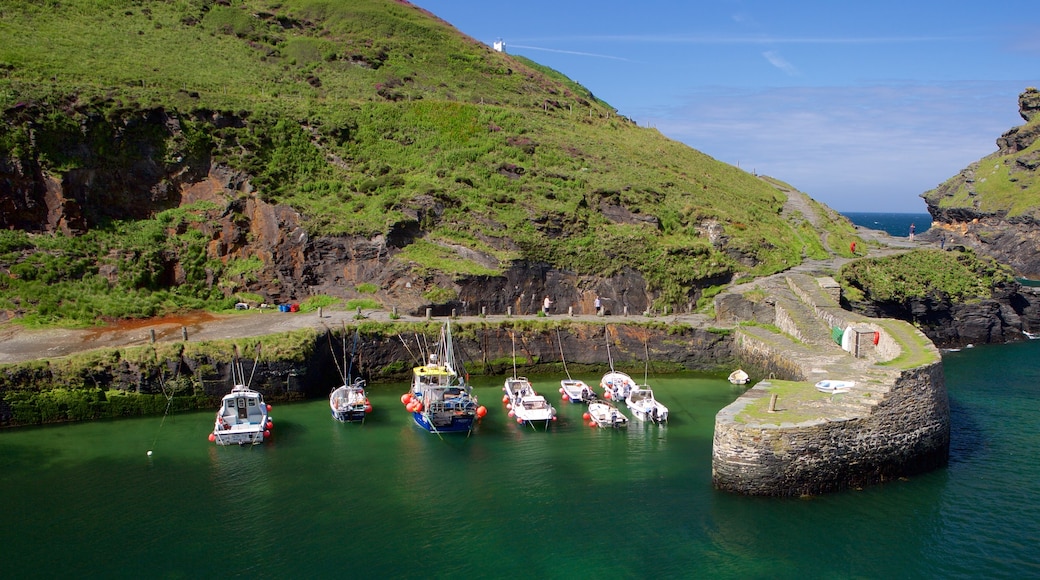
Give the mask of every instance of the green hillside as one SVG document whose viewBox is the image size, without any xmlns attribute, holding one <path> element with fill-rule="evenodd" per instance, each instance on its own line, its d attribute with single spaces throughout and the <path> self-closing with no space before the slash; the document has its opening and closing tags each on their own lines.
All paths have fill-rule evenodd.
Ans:
<svg viewBox="0 0 1040 580">
<path fill-rule="evenodd" d="M 223 192 L 228 200 L 251 196 L 298 211 L 310 238 L 371 238 L 410 228 L 418 233 L 390 254 L 393 267 L 439 273 L 457 281 L 472 276 L 498 276 L 521 260 L 594 277 L 612 276 L 628 267 L 642 274 L 658 305 L 680 305 L 697 299 L 704 289 L 738 277 L 771 273 L 828 252 L 807 220 L 781 218 L 785 196 L 768 183 L 631 122 L 579 84 L 526 59 L 495 52 L 418 7 L 394 0 L 262 1 L 7 0 L 0 9 L 0 178 L 0 207 L 21 207 L 14 186 L 32 168 L 60 183 L 93 172 L 130 175 L 144 160 L 158 167 L 158 188 L 182 187 L 186 176 L 222 170 L 246 176 L 248 187 Z M 261 252 L 222 253 L 195 225 L 225 217 L 232 205 L 201 203 L 98 202 L 89 190 L 74 198 L 86 226 L 64 234 L 57 226 L 6 223 L 0 239 L 0 309 L 31 317 L 46 303 L 40 322 L 88 321 L 101 316 L 146 316 L 187 307 L 225 308 L 243 292 L 266 293 L 264 270 L 273 268 Z M 185 281 L 174 289 L 159 273 L 176 269 Z M 92 305 L 73 311 L 67 307 L 72 295 Z"/>
</svg>

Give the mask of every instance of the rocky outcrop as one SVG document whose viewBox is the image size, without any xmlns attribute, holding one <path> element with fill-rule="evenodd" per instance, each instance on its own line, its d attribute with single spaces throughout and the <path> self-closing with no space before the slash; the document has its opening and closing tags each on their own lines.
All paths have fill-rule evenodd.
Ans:
<svg viewBox="0 0 1040 580">
<path fill-rule="evenodd" d="M 200 260 L 194 252 L 165 252 L 162 283 L 171 286 L 203 283 L 226 294 L 251 294 L 270 304 L 296 302 L 318 294 L 341 299 L 375 299 L 389 308 L 422 315 L 430 307 L 434 314 L 537 313 L 545 296 L 550 296 L 557 312 L 592 313 L 598 296 L 608 314 L 641 313 L 650 309 L 655 298 L 642 274 L 628 266 L 610 277 L 585 276 L 524 259 L 503 265 L 496 256 L 439 240 L 430 242 L 463 260 L 503 273 L 497 276 L 444 274 L 397 258 L 405 248 L 424 237 L 423 224 L 441 219 L 447 203 L 429 195 L 418 195 L 399 210 L 402 216 L 383 233 L 371 236 L 313 236 L 307 232 L 308 219 L 290 207 L 267 200 L 254 189 L 251 176 L 222 162 L 205 147 L 192 148 L 191 139 L 201 133 L 224 135 L 223 130 L 240 129 L 250 123 L 245 115 L 202 110 L 182 114 L 161 109 L 117 111 L 104 118 L 87 105 L 64 104 L 68 118 L 82 119 L 80 126 L 43 127 L 31 121 L 46 114 L 46 106 L 29 104 L 6 112 L 9 119 L 23 125 L 36 157 L 13 150 L 0 159 L 0 228 L 39 233 L 81 234 L 113 220 L 138 220 L 150 218 L 165 210 L 207 201 L 217 209 L 203 210 L 200 220 L 170 224 L 170 235 L 181 234 L 187 226 L 198 230 L 207 238 L 206 259 L 223 262 L 252 261 L 260 265 L 245 272 L 208 271 L 203 282 L 188 264 Z M 660 227 L 655 217 L 633 213 L 614 201 L 616 195 L 605 197 L 598 207 L 613 222 Z M 687 307 L 693 308 L 701 288 L 728 282 L 728 278 L 705 280 L 691 289 Z M 66 159 L 68 168 L 59 173 L 45 168 L 40 159 Z M 115 281 L 120 273 L 115 266 L 104 264 L 102 274 Z M 248 149 L 249 144 L 232 142 L 231 150 Z M 552 234 L 560 224 L 539 224 Z M 482 243 L 509 244 L 508 237 Z M 497 248 L 515 254 L 518 248 Z"/>
<path fill-rule="evenodd" d="M 996 141 L 998 151 L 971 165 L 937 188 L 922 195 L 933 218 L 932 228 L 920 238 L 935 241 L 943 236 L 947 245 L 963 245 L 1011 266 L 1020 277 L 1040 280 L 1040 208 L 1033 202 L 1040 190 L 1040 152 L 1034 146 L 1040 136 L 1040 92 L 1031 87 L 1019 96 L 1019 112 L 1027 124 L 1007 131 Z"/>
<path fill-rule="evenodd" d="M 997 344 L 1025 340 L 1028 336 L 1040 334 L 1040 288 L 1027 287 L 1014 283 L 994 289 L 991 299 L 956 304 L 937 292 L 921 298 L 914 298 L 904 303 L 878 302 L 852 302 L 848 304 L 852 311 L 869 317 L 882 318 L 894 318 L 911 322 L 936 344 L 943 348 L 963 347 L 969 344 Z"/>
</svg>

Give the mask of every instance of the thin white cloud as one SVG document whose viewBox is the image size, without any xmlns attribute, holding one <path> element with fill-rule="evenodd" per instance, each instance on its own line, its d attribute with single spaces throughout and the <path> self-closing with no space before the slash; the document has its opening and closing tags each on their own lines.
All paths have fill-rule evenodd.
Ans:
<svg viewBox="0 0 1040 580">
<path fill-rule="evenodd" d="M 635 62 L 630 59 L 609 55 L 608 55 L 578 51 L 555 49 L 548 48 L 514 44 L 507 44 L 507 48 L 515 48 L 541 51 L 557 53 L 608 59 L 630 62 Z"/>
<path fill-rule="evenodd" d="M 950 36 L 909 36 L 887 37 L 784 37 L 763 35 L 715 36 L 683 35 L 590 35 L 584 36 L 550 37 L 521 39 L 522 42 L 616 42 L 654 44 L 714 44 L 718 45 L 733 44 L 759 45 L 764 44 L 774 45 L 785 44 L 887 44 L 978 41 L 982 37 Z"/>
<path fill-rule="evenodd" d="M 799 75 L 798 70 L 789 62 L 785 59 L 776 51 L 767 51 L 762 53 L 764 57 L 770 64 L 779 69 L 788 75 L 793 77 Z"/>
</svg>

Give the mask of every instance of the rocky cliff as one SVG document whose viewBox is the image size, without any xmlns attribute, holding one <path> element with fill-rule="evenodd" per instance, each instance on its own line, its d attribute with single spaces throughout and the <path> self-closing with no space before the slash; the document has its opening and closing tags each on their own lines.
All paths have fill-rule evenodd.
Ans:
<svg viewBox="0 0 1040 580">
<path fill-rule="evenodd" d="M 1040 280 L 1040 157 L 1040 92 L 1030 87 L 1019 96 L 1019 111 L 1026 124 L 1007 131 L 998 139 L 996 152 L 972 164 L 938 187 L 922 195 L 934 220 L 932 228 L 924 237 L 936 240 L 942 235 L 947 244 L 962 244 L 1010 265 L 1019 276 Z"/>
</svg>

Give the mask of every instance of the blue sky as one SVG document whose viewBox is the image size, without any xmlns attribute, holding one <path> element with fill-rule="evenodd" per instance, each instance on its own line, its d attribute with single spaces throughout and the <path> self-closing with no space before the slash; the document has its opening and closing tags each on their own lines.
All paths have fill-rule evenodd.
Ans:
<svg viewBox="0 0 1040 580">
<path fill-rule="evenodd" d="M 925 212 L 921 194 L 953 176 L 968 164 L 996 150 L 995 140 L 1006 130 L 1024 123 L 1018 113 L 1017 96 L 1028 86 L 1040 86 L 1040 12 L 1031 1 L 908 0 L 832 1 L 734 0 L 554 1 L 412 0 L 466 34 L 489 45 L 501 38 L 509 53 L 522 55 L 566 74 L 642 126 L 648 126 L 724 162 L 781 179 L 839 211 Z"/>
</svg>

